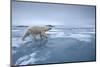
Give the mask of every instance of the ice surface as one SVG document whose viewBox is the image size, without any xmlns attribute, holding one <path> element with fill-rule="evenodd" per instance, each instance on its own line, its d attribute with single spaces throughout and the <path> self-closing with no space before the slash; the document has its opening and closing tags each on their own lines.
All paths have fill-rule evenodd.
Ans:
<svg viewBox="0 0 100 67">
<path fill-rule="evenodd" d="M 46 32 L 48 36 L 48 38 L 43 40 L 38 39 L 36 42 L 31 36 L 27 37 L 25 41 L 21 41 L 20 39 L 24 32 L 27 27 L 19 27 L 13 26 L 12 31 L 12 57 L 13 55 L 12 60 L 12 64 L 15 65 L 21 65 L 38 64 L 53 63 L 66 62 L 83 61 L 91 61 L 95 60 L 95 29 L 93 28 L 66 28 L 58 26 L 56 29 L 56 27 L 51 30 L 47 32 Z"/>
</svg>

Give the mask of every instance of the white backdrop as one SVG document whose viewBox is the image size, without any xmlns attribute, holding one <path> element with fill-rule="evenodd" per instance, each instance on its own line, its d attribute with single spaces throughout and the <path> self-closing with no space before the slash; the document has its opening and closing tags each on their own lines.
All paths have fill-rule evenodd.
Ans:
<svg viewBox="0 0 100 67">
<path fill-rule="evenodd" d="M 0 0 L 0 67 L 10 67 L 10 0 Z M 99 53 L 100 49 L 100 40 L 99 42 L 100 38 L 100 29 L 99 31 L 100 27 L 99 24 L 100 26 L 100 3 L 99 5 L 100 1 L 100 0 L 95 0 L 97 1 L 93 0 L 35 0 L 33 1 L 38 1 L 51 2 L 64 3 L 77 4 L 81 4 L 96 5 L 97 7 L 97 61 L 95 62 L 89 62 L 75 63 L 60 64 L 46 65 L 40 65 L 36 67 L 41 67 L 39 66 L 44 67 L 57 67 L 55 66 L 60 67 L 81 67 L 79 66 L 84 67 L 88 67 L 86 66 L 91 67 L 99 67 L 100 63 L 100 51 Z M 28 65 L 27 67 L 29 67 Z"/>
</svg>

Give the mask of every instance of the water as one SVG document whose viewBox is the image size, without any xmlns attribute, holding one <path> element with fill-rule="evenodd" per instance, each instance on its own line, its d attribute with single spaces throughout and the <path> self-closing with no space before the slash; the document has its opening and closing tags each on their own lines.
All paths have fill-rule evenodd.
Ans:
<svg viewBox="0 0 100 67">
<path fill-rule="evenodd" d="M 39 39 L 35 41 L 36 40 L 33 40 L 31 36 L 27 37 L 28 38 L 24 41 L 21 41 L 20 39 L 24 32 L 27 27 L 28 26 L 23 27 L 25 26 L 13 26 L 12 29 L 12 65 L 21 65 L 38 64 L 55 63 L 66 62 L 70 62 L 87 61 L 95 61 L 96 57 L 95 52 L 96 49 L 95 44 L 96 46 L 95 41 L 95 28 L 68 28 L 65 26 L 56 26 L 51 30 L 45 33 L 49 34 L 48 35 L 48 38 L 46 39 L 41 40 Z"/>
</svg>

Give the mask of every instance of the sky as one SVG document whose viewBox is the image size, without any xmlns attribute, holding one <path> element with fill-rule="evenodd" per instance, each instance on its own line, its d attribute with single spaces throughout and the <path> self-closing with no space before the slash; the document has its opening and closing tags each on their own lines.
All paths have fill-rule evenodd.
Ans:
<svg viewBox="0 0 100 67">
<path fill-rule="evenodd" d="M 42 3 L 26 2 L 19 2 L 13 1 L 12 4 L 12 25 L 29 25 L 27 26 L 32 25 L 42 25 L 40 24 L 45 25 L 49 24 L 54 25 L 65 25 L 71 27 L 69 26 L 74 27 L 89 27 L 87 26 L 94 27 L 95 25 L 95 6 L 86 6 L 86 5 L 84 6 L 80 5 L 82 6 L 78 5 L 71 5 L 65 4 L 67 5 L 61 4 L 52 4 Z"/>
</svg>

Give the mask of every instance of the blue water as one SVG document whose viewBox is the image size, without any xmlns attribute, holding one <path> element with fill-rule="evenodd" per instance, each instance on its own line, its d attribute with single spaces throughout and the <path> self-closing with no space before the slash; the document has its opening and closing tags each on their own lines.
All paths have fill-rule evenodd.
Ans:
<svg viewBox="0 0 100 67">
<path fill-rule="evenodd" d="M 21 41 L 21 36 L 22 36 L 24 32 L 27 27 L 21 26 L 17 27 L 19 26 L 13 26 L 12 29 L 12 65 L 21 65 L 38 64 L 55 63 L 70 62 L 87 61 L 95 61 L 96 57 L 95 52 L 97 51 L 95 51 L 96 49 L 95 44 L 96 46 L 95 41 L 95 28 L 68 28 L 65 26 L 56 26 L 51 30 L 45 33 L 49 34 L 47 39 L 42 39 L 44 40 L 39 39 L 39 37 L 37 37 L 37 40 L 33 40 L 31 36 L 27 37 L 25 41 Z"/>
</svg>

